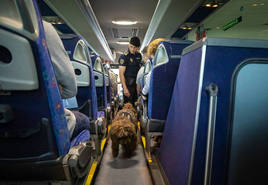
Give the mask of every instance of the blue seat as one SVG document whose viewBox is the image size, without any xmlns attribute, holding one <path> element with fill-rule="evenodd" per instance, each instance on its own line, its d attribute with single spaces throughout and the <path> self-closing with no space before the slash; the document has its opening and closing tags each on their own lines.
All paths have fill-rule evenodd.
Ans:
<svg viewBox="0 0 268 185">
<path fill-rule="evenodd" d="M 100 152 L 100 140 L 106 133 L 106 118 L 105 114 L 101 114 L 97 111 L 105 112 L 103 110 L 99 110 L 97 103 L 97 96 L 94 76 L 92 64 L 90 54 L 88 48 L 85 41 L 81 37 L 75 36 L 77 37 L 66 38 L 62 38 L 65 47 L 70 56 L 75 72 L 77 80 L 78 90 L 77 97 L 79 107 L 79 111 L 87 115 L 90 119 L 90 134 L 94 135 L 94 139 L 95 144 Z"/>
<path fill-rule="evenodd" d="M 92 55 L 91 57 L 93 65 L 94 75 L 96 88 L 98 105 L 98 111 L 100 112 L 99 115 L 104 115 L 107 120 L 110 121 L 111 119 L 111 111 L 110 102 L 107 101 L 111 98 L 109 98 L 107 97 L 111 95 L 110 92 L 110 80 L 108 74 L 105 74 L 105 70 L 101 60 L 99 56 L 95 55 Z M 109 94 L 108 96 L 107 92 L 109 92 Z"/>
<path fill-rule="evenodd" d="M 92 55 L 91 58 L 93 66 L 93 70 L 95 82 L 96 88 L 97 97 L 98 105 L 98 109 L 99 111 L 103 111 L 106 109 L 107 105 L 107 93 L 106 86 L 108 82 L 105 80 L 105 76 L 103 67 L 101 59 L 96 55 Z"/>
<path fill-rule="evenodd" d="M 268 120 L 267 113 L 261 110 L 268 105 L 267 98 L 267 81 L 268 77 L 267 68 L 267 61 L 260 58 L 268 58 L 268 41 L 233 39 L 217 39 L 209 38 L 198 42 L 184 49 L 179 70 L 177 76 L 166 122 L 159 154 L 160 162 L 167 177 L 170 185 L 186 185 L 193 184 L 198 185 L 204 184 L 204 181 L 221 185 L 226 184 L 230 185 L 239 184 L 267 184 L 267 179 L 262 170 L 267 168 L 266 158 L 268 154 L 266 141 L 259 139 L 259 134 L 267 136 L 267 124 L 263 124 Z M 246 122 L 235 123 L 232 120 L 234 110 L 243 114 L 238 115 Z M 241 71 L 245 71 L 240 74 L 244 74 L 245 79 L 239 87 L 236 82 Z M 240 93 L 237 100 L 231 97 L 239 90 Z M 254 75 L 243 70 L 249 68 L 255 71 Z M 234 101 L 236 105 L 244 105 L 239 108 L 233 109 Z M 260 111 L 262 116 L 257 119 L 255 115 L 260 115 Z M 254 145 L 259 145 L 260 147 L 252 149 Z M 250 91 L 240 91 L 244 88 Z M 257 125 L 261 122 L 263 127 Z M 253 109 L 248 109 L 251 105 Z"/>
<path fill-rule="evenodd" d="M 70 136 L 68 130 L 61 98 L 47 48 L 46 44 L 44 31 L 41 18 L 37 6 L 36 1 L 5 1 L 1 3 L 1 9 L 7 11 L 1 11 L 1 14 L 5 19 L 0 19 L 0 44 L 1 54 L 0 59 L 1 63 L 0 70 L 0 89 L 1 93 L 0 98 L 0 147 L 2 148 L 0 152 L 0 180 L 53 180 L 72 181 L 73 178 L 78 178 L 86 174 L 91 160 L 91 148 L 89 144 L 84 143 L 76 147 L 70 148 Z M 87 133 L 88 137 L 79 140 L 81 141 L 89 141 L 89 133 Z M 82 156 L 83 160 L 78 163 Z M 7 19 L 11 21 L 2 21 Z M 74 159 L 74 153 L 77 153 Z"/>
<path fill-rule="evenodd" d="M 105 82 L 106 90 L 107 102 L 107 106 L 109 106 L 109 103 L 110 105 L 112 99 L 110 98 L 112 98 L 111 95 L 112 95 L 111 90 L 111 85 L 109 71 L 107 70 L 110 70 L 106 68 L 104 64 L 103 67 L 103 68 L 105 76 Z"/>
<path fill-rule="evenodd" d="M 113 91 L 112 86 L 112 78 L 110 73 L 111 73 L 110 69 L 105 65 L 103 65 L 103 68 L 105 73 L 105 77 L 106 93 L 107 103 L 106 114 L 108 122 L 110 122 L 113 116 L 114 111 L 115 107 L 115 102 L 117 101 L 117 97 L 116 96 L 117 92 L 111 92 Z M 115 78 L 116 82 L 114 83 L 117 83 L 117 78 L 116 80 Z M 116 89 L 117 91 L 117 88 Z"/>
<path fill-rule="evenodd" d="M 155 55 L 153 62 L 153 67 L 151 75 L 150 83 L 150 87 L 148 95 L 148 120 L 149 118 L 148 131 L 151 132 L 162 132 L 164 128 L 164 125 L 168 111 L 174 84 L 175 82 L 180 62 L 180 57 L 183 49 L 188 46 L 193 42 L 189 41 L 180 41 L 176 42 L 168 41 L 163 41 L 159 46 Z"/>
<path fill-rule="evenodd" d="M 86 115 L 92 120 L 96 120 L 97 118 L 97 99 L 96 92 L 95 83 L 90 55 L 86 44 L 83 39 L 78 36 L 67 38 L 63 37 L 62 40 L 65 48 L 72 62 L 75 72 L 77 80 L 78 90 L 76 97 L 77 99 L 79 110 Z"/>
<path fill-rule="evenodd" d="M 150 86 L 148 94 L 148 102 L 143 102 L 143 113 L 142 122 L 141 126 L 146 138 L 146 149 L 149 159 L 150 157 L 151 139 L 153 136 L 157 136 L 162 135 L 163 129 L 164 131 L 165 122 L 169 107 L 174 84 L 180 63 L 180 59 L 182 51 L 185 47 L 189 46 L 193 42 L 189 41 L 183 41 L 177 42 L 165 41 L 161 42 L 157 49 L 155 56 L 153 60 L 153 66 L 151 70 L 150 82 Z"/>
</svg>

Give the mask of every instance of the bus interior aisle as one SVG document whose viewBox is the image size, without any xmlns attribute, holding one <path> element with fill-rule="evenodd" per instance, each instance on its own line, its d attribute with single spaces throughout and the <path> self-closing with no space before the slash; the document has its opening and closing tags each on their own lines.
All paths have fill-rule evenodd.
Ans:
<svg viewBox="0 0 268 185">
<path fill-rule="evenodd" d="M 112 142 L 109 140 L 105 150 L 103 158 L 96 177 L 94 185 L 149 185 L 153 185 L 150 175 L 149 170 L 147 166 L 146 161 L 143 150 L 142 145 L 138 144 L 135 155 L 129 158 L 124 158 L 123 153 L 121 147 L 117 158 L 113 158 L 112 153 L 111 146 Z"/>
</svg>

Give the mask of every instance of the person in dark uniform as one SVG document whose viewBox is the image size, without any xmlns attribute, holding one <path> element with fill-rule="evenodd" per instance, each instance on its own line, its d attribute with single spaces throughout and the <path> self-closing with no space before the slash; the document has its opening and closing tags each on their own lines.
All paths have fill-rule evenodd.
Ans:
<svg viewBox="0 0 268 185">
<path fill-rule="evenodd" d="M 137 74 L 141 66 L 142 55 L 139 53 L 140 41 L 138 37 L 132 37 L 130 40 L 128 47 L 128 51 L 121 55 L 119 59 L 119 70 L 120 80 L 122 84 L 123 88 L 124 98 L 124 103 L 129 102 L 133 104 L 134 106 L 134 104 L 137 99 L 137 93 L 136 80 Z"/>
</svg>

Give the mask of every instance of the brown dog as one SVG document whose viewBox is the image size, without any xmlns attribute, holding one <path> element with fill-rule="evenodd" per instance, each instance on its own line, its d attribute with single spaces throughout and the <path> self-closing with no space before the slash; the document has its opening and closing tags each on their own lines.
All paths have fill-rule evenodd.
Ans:
<svg viewBox="0 0 268 185">
<path fill-rule="evenodd" d="M 119 110 L 114 119 L 114 120 L 121 119 L 123 117 L 128 117 L 133 124 L 137 126 L 137 113 L 135 109 L 134 108 L 131 103 L 126 103 L 120 111 Z"/>
<path fill-rule="evenodd" d="M 137 146 L 137 117 L 136 112 L 132 105 L 133 104 L 125 104 L 122 110 L 119 111 L 116 115 L 113 121 L 112 120 L 111 131 L 112 149 L 113 157 L 117 157 L 119 152 L 119 145 L 123 146 L 124 153 L 126 157 L 130 157 L 134 152 Z"/>
</svg>

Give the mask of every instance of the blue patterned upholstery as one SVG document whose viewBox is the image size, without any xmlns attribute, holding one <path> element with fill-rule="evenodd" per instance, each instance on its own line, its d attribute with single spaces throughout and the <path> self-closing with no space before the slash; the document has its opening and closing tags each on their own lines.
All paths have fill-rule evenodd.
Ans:
<svg viewBox="0 0 268 185">
<path fill-rule="evenodd" d="M 46 44 L 44 31 L 41 19 L 35 2 L 33 0 L 38 20 L 39 35 L 36 40 L 30 40 L 27 36 L 21 35 L 20 36 L 28 40 L 31 45 L 36 64 L 39 81 L 39 86 L 38 90 L 30 91 L 17 91 L 11 92 L 10 96 L 0 96 L 0 103 L 10 105 L 16 117 L 9 123 L 0 125 L 0 145 L 3 149 L 0 153 L 0 159 L 26 158 L 38 160 L 43 160 L 52 159 L 64 155 L 69 151 L 70 143 L 70 138 L 64 113 L 62 102 L 52 66 Z M 5 30 L 15 35 L 19 34 L 1 26 L 1 29 Z M 28 131 L 29 135 L 22 136 Z"/>
<path fill-rule="evenodd" d="M 152 72 L 151 77 L 148 101 L 148 118 L 151 119 L 166 120 L 167 115 L 173 89 L 174 84 L 176 79 L 176 77 L 180 62 L 180 56 L 182 51 L 185 47 L 189 46 L 191 42 L 163 42 L 161 43 L 166 50 L 168 57 L 168 62 L 160 65 L 155 65 L 155 60 L 153 61 L 154 65 Z"/>
<path fill-rule="evenodd" d="M 11 63 L 18 61 L 24 63 L 28 62 L 23 56 L 28 56 L 32 65 L 28 68 L 16 69 L 16 71 L 36 71 L 38 78 L 38 86 L 31 89 L 24 89 L 24 83 L 16 79 L 21 85 L 20 89 L 0 89 L 7 90 L 7 94 L 1 93 L 0 98 L 0 148 L 1 146 L 0 155 L 0 182 L 18 181 L 23 184 L 26 180 L 28 184 L 34 184 L 34 181 L 51 182 L 60 181 L 71 185 L 74 180 L 79 180 L 82 174 L 87 174 L 89 167 L 91 158 L 91 147 L 88 143 L 73 148 L 69 148 L 83 141 L 89 141 L 89 131 L 82 131 L 72 142 L 70 146 L 70 135 L 68 130 L 61 98 L 47 46 L 42 20 L 38 8 L 36 0 L 31 1 L 5 1 L 0 4 L 8 9 L 8 15 L 2 14 L 0 16 L 18 15 L 21 22 L 21 26 L 18 30 L 14 25 L 12 20 L 10 26 L 4 26 L 9 21 L 2 23 L 3 19 L 0 20 L 0 45 L 9 49 L 12 56 L 14 57 Z M 4 34 L 10 39 L 16 40 L 16 42 L 8 43 L 3 37 Z M 18 50 L 24 50 L 21 45 L 25 46 L 27 52 L 22 53 L 13 52 Z M 3 119 L 2 115 L 10 115 L 11 119 Z M 11 78 L 7 78 L 7 84 L 13 81 Z M 2 74 L 0 81 L 4 79 Z M 7 55 L 0 52 L 0 55 Z M 1 71 L 4 66 L 0 66 Z M 15 74 L 12 70 L 10 73 Z M 7 107 L 10 109 L 2 109 Z"/>
<path fill-rule="evenodd" d="M 170 184 L 171 185 L 185 185 L 189 184 L 188 180 L 192 180 L 190 184 L 200 185 L 204 183 L 204 175 L 206 156 L 206 150 L 209 107 L 209 96 L 205 88 L 211 83 L 216 84 L 219 88 L 216 118 L 215 137 L 214 144 L 211 180 L 211 184 L 224 185 L 225 181 L 227 165 L 226 161 L 228 158 L 227 152 L 229 127 L 232 79 L 235 69 L 244 61 L 251 58 L 268 58 L 268 42 L 264 41 L 225 39 L 206 39 L 192 45 L 185 49 L 182 57 L 180 66 L 175 84 L 167 118 L 162 143 L 160 149 L 159 158 Z M 192 167 L 191 165 L 191 156 L 193 156 Z M 192 173 L 190 173 L 190 168 L 192 168 Z"/>
<path fill-rule="evenodd" d="M 79 134 L 71 141 L 70 145 L 71 147 L 79 145 L 81 142 L 89 141 L 90 136 L 90 132 L 88 130 L 84 130 Z"/>
<path fill-rule="evenodd" d="M 90 70 L 90 81 L 91 95 L 92 99 L 91 100 L 92 104 L 92 108 L 93 120 L 97 120 L 98 104 L 97 99 L 97 95 L 94 76 L 93 69 L 93 67 L 91 67 Z"/>
</svg>

